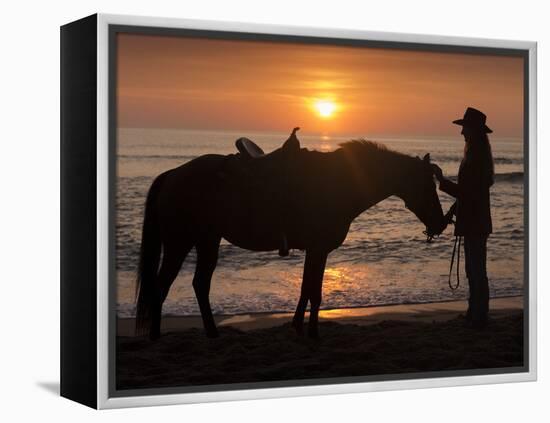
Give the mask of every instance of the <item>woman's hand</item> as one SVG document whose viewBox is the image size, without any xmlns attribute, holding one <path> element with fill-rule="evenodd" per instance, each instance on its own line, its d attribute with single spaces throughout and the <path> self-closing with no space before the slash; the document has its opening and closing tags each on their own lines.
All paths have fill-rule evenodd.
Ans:
<svg viewBox="0 0 550 423">
<path fill-rule="evenodd" d="M 439 182 L 441 182 L 444 178 L 442 170 L 439 166 L 435 164 L 431 164 L 432 170 L 434 175 Z"/>
</svg>

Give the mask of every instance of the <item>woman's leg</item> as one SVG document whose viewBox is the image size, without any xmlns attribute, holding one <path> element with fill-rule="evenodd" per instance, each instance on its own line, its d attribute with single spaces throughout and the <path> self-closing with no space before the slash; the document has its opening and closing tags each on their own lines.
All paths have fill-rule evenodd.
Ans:
<svg viewBox="0 0 550 423">
<path fill-rule="evenodd" d="M 480 240 L 480 253 L 481 267 L 480 278 L 479 291 L 480 303 L 479 307 L 480 317 L 486 321 L 488 316 L 489 308 L 489 285 L 488 280 L 486 263 L 487 259 L 487 236 L 483 236 Z"/>
<path fill-rule="evenodd" d="M 466 276 L 467 278 L 469 287 L 468 308 L 466 316 L 466 320 L 470 321 L 472 317 L 473 311 L 475 308 L 474 302 L 475 298 L 473 292 L 474 291 L 473 278 L 471 267 L 472 263 L 474 259 L 471 255 L 472 255 L 471 246 L 471 240 L 468 236 L 464 236 L 464 245 L 465 267 Z"/>
<path fill-rule="evenodd" d="M 469 308 L 468 316 L 473 323 L 482 327 L 486 322 L 489 308 L 489 288 L 486 267 L 487 247 L 486 249 L 487 240 L 487 236 L 466 236 L 464 240 L 466 267 L 470 291 Z"/>
</svg>

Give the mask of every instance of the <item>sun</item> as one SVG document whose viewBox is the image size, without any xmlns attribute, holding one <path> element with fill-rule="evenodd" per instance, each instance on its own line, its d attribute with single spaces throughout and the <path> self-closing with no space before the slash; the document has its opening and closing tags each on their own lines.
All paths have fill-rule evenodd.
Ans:
<svg viewBox="0 0 550 423">
<path fill-rule="evenodd" d="M 315 108 L 319 115 L 323 118 L 328 118 L 332 117 L 336 109 L 336 105 L 333 101 L 327 100 L 319 100 L 314 103 Z"/>
</svg>

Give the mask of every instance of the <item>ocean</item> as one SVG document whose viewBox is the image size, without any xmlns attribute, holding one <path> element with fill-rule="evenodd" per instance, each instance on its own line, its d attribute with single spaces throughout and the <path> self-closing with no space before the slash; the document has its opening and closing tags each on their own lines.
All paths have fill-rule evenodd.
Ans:
<svg viewBox="0 0 550 423">
<path fill-rule="evenodd" d="M 431 244 L 425 243 L 424 227 L 397 197 L 391 197 L 361 214 L 353 223 L 344 244 L 329 255 L 323 285 L 323 309 L 415 303 L 465 299 L 468 295 L 467 283 L 461 259 L 461 286 L 455 292 L 449 289 L 447 281 L 454 239 L 452 226 Z M 117 312 L 119 317 L 130 317 L 135 315 L 135 283 L 145 196 L 154 177 L 166 170 L 176 167 L 202 154 L 213 153 L 227 154 L 236 152 L 234 141 L 242 135 L 251 138 L 267 152 L 277 149 L 288 138 L 288 133 L 260 133 L 250 132 L 120 128 L 118 132 L 117 159 L 116 250 Z M 214 314 L 231 314 L 294 311 L 299 295 L 305 252 L 293 250 L 288 258 L 280 258 L 276 251 L 259 253 L 241 249 L 222 240 L 217 267 L 213 277 L 210 298 Z M 492 137 L 491 142 L 495 161 L 496 181 L 491 190 L 493 232 L 488 241 L 488 270 L 491 297 L 521 295 L 523 291 L 524 230 L 523 225 L 523 144 L 521 139 Z M 463 150 L 463 140 L 438 138 L 412 139 L 379 137 L 374 139 L 395 150 L 420 157 L 429 151 L 433 162 L 441 166 L 446 176 L 456 177 Z M 196 256 L 192 250 L 172 287 L 163 309 L 164 315 L 200 315 L 191 284 Z M 311 150 L 333 151 L 339 143 L 355 138 L 297 134 L 303 146 Z M 444 211 L 448 210 L 453 200 L 447 195 L 438 191 Z"/>
</svg>

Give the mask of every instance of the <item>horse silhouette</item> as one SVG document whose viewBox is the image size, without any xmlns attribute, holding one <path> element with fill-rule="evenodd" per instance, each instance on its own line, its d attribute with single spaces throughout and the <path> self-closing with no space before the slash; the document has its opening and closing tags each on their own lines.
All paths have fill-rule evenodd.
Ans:
<svg viewBox="0 0 550 423">
<path fill-rule="evenodd" d="M 234 245 L 253 251 L 270 251 L 280 249 L 282 238 L 288 248 L 305 250 L 305 262 L 300 296 L 292 323 L 297 333 L 302 334 L 306 307 L 310 301 L 308 336 L 318 337 L 318 315 L 321 302 L 323 277 L 328 254 L 344 242 L 352 221 L 365 210 L 393 195 L 398 196 L 426 227 L 428 237 L 442 232 L 445 226 L 443 213 L 436 190 L 428 153 L 423 159 L 393 151 L 375 142 L 356 140 L 344 143 L 332 152 L 311 151 L 297 147 L 294 130 L 291 138 L 280 148 L 266 155 L 258 147 L 253 153 L 229 155 L 210 154 L 201 156 L 158 176 L 152 184 L 146 199 L 137 285 L 137 308 L 136 333 L 148 333 L 151 339 L 159 338 L 162 305 L 189 251 L 195 246 L 197 255 L 193 286 L 207 336 L 214 337 L 218 335 L 209 300 L 211 279 L 217 263 L 219 246 L 222 237 Z"/>
</svg>

